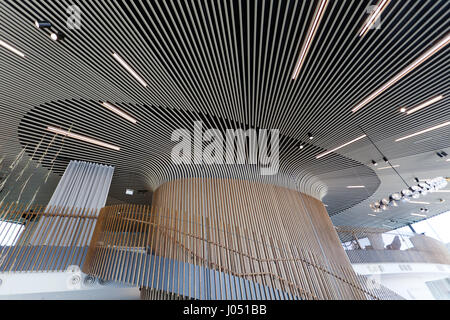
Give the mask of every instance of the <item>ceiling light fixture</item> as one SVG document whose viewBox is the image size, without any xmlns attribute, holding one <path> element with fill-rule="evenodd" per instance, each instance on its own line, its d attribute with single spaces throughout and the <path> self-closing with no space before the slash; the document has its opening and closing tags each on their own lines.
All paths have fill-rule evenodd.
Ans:
<svg viewBox="0 0 450 320">
<path fill-rule="evenodd" d="M 391 0 L 380 0 L 378 4 L 377 3 L 377 7 L 367 19 L 364 24 L 361 30 L 360 31 L 359 36 L 362 37 L 367 33 L 372 26 L 377 20 L 380 16 L 383 11 L 388 5 L 390 1 Z"/>
<path fill-rule="evenodd" d="M 342 145 L 331 150 L 325 152 L 316 156 L 316 159 L 318 159 L 331 153 L 340 149 L 357 141 L 366 137 L 366 135 L 365 134 L 353 140 Z"/>
<path fill-rule="evenodd" d="M 146 82 L 143 79 L 143 78 L 138 75 L 136 71 L 134 71 L 132 67 L 121 58 L 117 53 L 113 53 L 113 56 L 126 70 L 137 80 L 145 87 L 147 87 L 148 86 Z"/>
<path fill-rule="evenodd" d="M 134 190 L 132 189 L 126 189 L 126 193 L 125 191 L 126 195 L 133 195 L 134 194 Z"/>
<path fill-rule="evenodd" d="M 372 214 L 368 214 L 369 216 L 378 217 L 376 215 Z"/>
<path fill-rule="evenodd" d="M 361 185 L 359 186 L 347 186 L 348 189 L 365 188 L 365 186 Z"/>
<path fill-rule="evenodd" d="M 394 140 L 397 142 L 413 137 L 431 131 L 444 127 L 450 125 L 450 121 L 449 121 L 442 124 L 426 129 L 415 133 L 401 138 Z"/>
<path fill-rule="evenodd" d="M 394 168 L 400 167 L 400 165 L 392 165 L 394 166 L 390 166 L 382 167 L 378 168 L 378 170 L 382 170 Z"/>
<path fill-rule="evenodd" d="M 399 111 L 402 113 L 404 113 L 408 110 L 404 107 L 401 107 Z"/>
<path fill-rule="evenodd" d="M 25 54 L 8 44 L 2 40 L 0 40 L 0 46 L 1 46 L 20 56 L 23 57 L 25 57 Z"/>
<path fill-rule="evenodd" d="M 300 72 L 300 70 L 305 60 L 307 54 L 310 48 L 311 44 L 319 25 L 325 11 L 326 7 L 328 3 L 328 0 L 321 0 L 317 8 L 315 13 L 307 35 L 306 39 L 303 44 L 298 60 L 293 72 L 292 79 L 296 80 Z"/>
<path fill-rule="evenodd" d="M 307 134 L 310 140 L 313 140 L 314 138 L 312 134 L 310 133 Z"/>
<path fill-rule="evenodd" d="M 412 216 L 424 217 L 428 217 L 426 215 L 414 213 L 411 213 Z"/>
<path fill-rule="evenodd" d="M 52 24 L 48 21 L 35 21 L 35 23 L 34 24 L 36 28 L 40 29 L 47 28 L 51 28 L 52 26 Z"/>
<path fill-rule="evenodd" d="M 401 79 L 429 58 L 434 54 L 446 46 L 450 41 L 450 31 L 443 39 L 438 42 L 423 54 L 407 67 L 403 69 L 403 70 L 390 80 L 381 87 L 371 94 L 356 106 L 352 110 L 353 113 L 356 112 L 369 103 L 382 93 Z"/>
<path fill-rule="evenodd" d="M 443 95 L 439 95 L 424 102 L 409 110 L 405 113 L 408 115 L 419 110 L 435 103 L 443 99 L 444 97 Z"/>
<path fill-rule="evenodd" d="M 103 102 L 102 105 L 109 110 L 113 112 L 123 118 L 135 124 L 137 123 L 137 120 L 131 116 L 126 113 L 115 106 L 107 102 Z"/>
<path fill-rule="evenodd" d="M 82 141 L 100 146 L 118 151 L 120 150 L 120 148 L 116 146 L 107 143 L 91 138 L 77 134 L 65 130 L 59 129 L 51 126 L 47 126 L 47 131 L 53 132 L 53 133 L 62 135 L 75 139 Z"/>
<path fill-rule="evenodd" d="M 416 201 L 411 201 L 413 200 L 409 201 L 409 203 L 416 204 L 423 204 L 427 205 L 431 204 L 428 202 Z"/>
<path fill-rule="evenodd" d="M 51 39 L 55 41 L 60 41 L 64 39 L 64 35 L 63 33 L 58 31 L 59 32 L 52 32 L 50 35 Z"/>
<path fill-rule="evenodd" d="M 371 161 L 374 166 L 377 166 L 379 164 L 374 160 Z"/>
</svg>

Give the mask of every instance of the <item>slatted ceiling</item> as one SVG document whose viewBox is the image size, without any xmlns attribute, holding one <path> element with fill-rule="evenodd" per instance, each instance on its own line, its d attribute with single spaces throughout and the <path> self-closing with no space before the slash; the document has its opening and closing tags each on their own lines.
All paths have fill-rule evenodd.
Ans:
<svg viewBox="0 0 450 320">
<path fill-rule="evenodd" d="M 211 118 L 201 118 L 209 127 L 232 127 L 237 123 L 246 127 L 277 128 L 293 141 L 288 143 L 283 170 L 294 177 L 296 188 L 322 197 L 328 189 L 329 213 L 334 214 L 363 200 L 359 190 L 341 193 L 339 187 L 344 187 L 358 176 L 368 176 L 364 183 L 376 187 L 376 178 L 370 168 L 362 167 L 377 155 L 367 151 L 365 139 L 338 151 L 339 155 L 330 155 L 316 161 L 316 154 L 347 142 L 361 134 L 357 124 L 362 126 L 391 160 L 447 147 L 450 127 L 425 134 L 434 139 L 429 143 L 417 144 L 415 138 L 393 144 L 394 139 L 413 132 L 419 126 L 428 127 L 450 118 L 447 98 L 408 117 L 398 113 L 399 105 L 408 105 L 437 93 L 448 96 L 448 48 L 442 50 L 353 116 L 350 109 L 390 79 L 449 31 L 446 22 L 450 5 L 447 1 L 393 1 L 383 13 L 381 30 L 369 32 L 362 40 L 356 35 L 367 15 L 365 8 L 376 1 L 330 2 L 298 79 L 293 82 L 290 77 L 317 2 L 286 1 L 277 3 L 244 1 L 220 2 L 94 2 L 82 1 L 82 30 L 70 30 L 65 28 L 67 2 L 3 1 L 0 5 L 0 14 L 5 26 L 0 32 L 0 36 L 26 53 L 25 60 L 0 48 L 0 67 L 7 75 L 0 80 L 0 108 L 10 117 L 0 129 L 1 136 L 16 137 L 20 119 L 29 112 L 45 105 L 48 109 L 41 116 L 51 116 L 67 128 L 75 122 L 74 132 L 85 130 L 102 141 L 120 144 L 127 152 L 114 153 L 68 139 L 65 157 L 77 157 L 84 152 L 91 154 L 84 161 L 135 163 L 151 187 L 170 177 L 184 176 L 185 172 L 164 161 L 161 151 L 170 149 L 162 136 L 167 122 L 191 128 L 193 119 L 203 115 Z M 47 19 L 68 35 L 63 42 L 55 43 L 32 25 L 36 18 Z M 99 101 L 111 101 L 139 119 L 136 127 L 126 127 L 124 122 L 102 108 Z M 145 89 L 114 60 L 112 52 L 118 52 L 150 85 Z M 32 118 L 28 124 L 30 131 L 20 133 L 21 143 L 40 140 L 40 120 Z M 11 158 L 20 151 L 20 145 L 12 139 L 0 150 Z M 359 168 L 332 184 L 338 171 L 353 167 Z M 131 145 L 124 136 L 131 131 L 142 140 Z M 295 141 L 310 143 L 300 152 Z M 191 168 L 198 175 L 211 173 L 200 168 Z M 249 175 L 239 168 L 232 168 L 235 175 Z M 315 138 L 311 143 L 305 134 L 313 131 Z M 350 216 L 361 218 L 362 211 L 356 210 Z M 124 181 L 117 179 L 116 187 L 123 186 Z M 55 168 L 62 171 L 63 165 L 55 163 Z M 218 117 L 228 123 L 217 122 Z M 81 114 L 89 106 L 90 110 Z"/>
<path fill-rule="evenodd" d="M 149 107 L 145 109 L 132 106 L 128 108 L 131 114 L 136 115 L 144 110 L 148 112 L 144 115 L 138 115 L 147 121 L 146 126 L 152 135 L 140 146 L 135 146 L 132 141 L 137 137 L 145 135 L 144 131 L 136 133 L 138 127 L 121 120 L 114 124 L 114 116 L 103 107 L 94 101 L 78 101 L 70 100 L 64 106 L 61 101 L 44 105 L 30 111 L 23 119 L 19 129 L 19 136 L 23 145 L 29 145 L 28 150 L 33 150 L 40 140 L 47 125 L 60 125 L 58 115 L 65 111 L 67 115 L 62 127 L 68 129 L 70 125 L 83 127 L 74 132 L 100 139 L 104 132 L 94 127 L 85 127 L 79 114 L 90 114 L 90 109 L 99 110 L 92 121 L 98 124 L 104 124 L 109 121 L 114 130 L 109 136 L 108 142 L 114 141 L 118 145 L 133 146 L 129 148 L 122 147 L 121 154 L 110 150 L 104 150 L 92 145 L 66 138 L 64 147 L 60 155 L 64 158 L 91 159 L 89 160 L 102 163 L 115 163 L 117 174 L 125 173 L 130 170 L 130 162 L 143 161 L 145 157 L 141 155 L 137 161 L 135 158 L 137 153 L 146 154 L 150 157 L 160 157 L 164 162 L 164 166 L 174 167 L 168 162 L 172 145 L 167 145 L 163 139 L 154 140 L 150 137 L 158 134 L 168 140 L 173 129 L 179 127 L 191 130 L 192 123 L 197 120 L 202 120 L 205 128 L 218 128 L 224 135 L 226 128 L 248 128 L 248 126 L 224 119 L 200 114 L 191 114 L 187 112 L 176 112 L 161 108 Z M 307 188 L 308 192 L 320 196 L 324 191 L 306 187 L 312 182 L 301 179 L 306 174 L 325 174 L 333 170 L 320 163 L 305 163 L 305 167 L 299 167 L 296 163 L 296 157 L 301 157 L 301 153 L 296 153 L 299 147 L 299 142 L 289 137 L 280 136 L 281 172 L 279 179 L 282 185 L 289 185 L 295 188 Z M 45 140 L 46 145 L 52 142 L 43 160 L 43 165 L 49 167 L 54 158 L 55 154 L 61 150 L 61 136 L 53 140 L 53 135 L 47 133 Z M 161 182 L 167 181 L 170 176 L 175 177 L 181 173 L 170 172 L 174 169 L 164 168 L 163 180 L 155 183 L 149 181 L 147 187 L 154 191 Z M 352 160 L 343 158 L 337 155 L 332 157 L 332 161 L 340 163 L 342 169 L 351 167 L 355 165 Z M 61 163 L 57 160 L 53 166 L 53 171 L 62 174 L 65 168 L 66 160 Z M 209 175 L 217 176 L 217 167 L 209 167 L 202 170 Z M 360 166 L 352 172 L 371 172 L 366 166 Z M 176 126 L 172 127 L 166 123 L 168 119 L 178 120 Z M 375 190 L 377 182 L 376 176 L 372 173 L 374 187 L 371 192 Z M 352 200 L 354 204 L 362 200 L 358 194 Z M 161 162 L 150 163 L 151 167 L 161 167 Z M 352 205 L 347 203 L 344 207 L 335 206 L 341 210 Z M 153 171 L 142 173 L 148 177 L 155 169 L 149 168 Z M 243 177 L 241 173 L 231 175 L 238 178 Z M 36 153 L 36 157 L 40 159 L 42 153 Z M 284 181 L 292 179 L 294 184 Z M 249 178 L 259 173 L 249 174 Z M 185 173 L 181 176 L 189 176 L 189 173 Z M 316 153 L 323 151 L 316 148 Z M 319 185 L 324 183 L 316 180 Z M 160 117 L 158 110 L 162 111 Z M 124 181 L 118 177 L 118 181 Z M 68 107 L 68 111 L 63 110 Z"/>
</svg>

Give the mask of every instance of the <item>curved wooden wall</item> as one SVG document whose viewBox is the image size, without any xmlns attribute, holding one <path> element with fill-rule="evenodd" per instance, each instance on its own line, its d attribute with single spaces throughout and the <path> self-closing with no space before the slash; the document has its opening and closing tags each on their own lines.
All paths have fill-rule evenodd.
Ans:
<svg viewBox="0 0 450 320">
<path fill-rule="evenodd" d="M 153 206 L 161 208 L 171 208 L 183 213 L 182 219 L 189 221 L 201 221 L 213 228 L 219 230 L 230 230 L 260 242 L 289 244 L 311 252 L 327 261 L 331 261 L 350 268 L 350 263 L 324 206 L 321 201 L 308 195 L 286 188 L 244 180 L 220 179 L 199 179 L 182 179 L 166 183 L 156 190 L 153 197 Z M 223 232 L 219 232 L 216 239 L 219 243 L 227 244 Z"/>
<path fill-rule="evenodd" d="M 379 295 L 365 286 L 366 280 L 355 274 L 339 241 L 324 207 L 318 200 L 288 189 L 245 181 L 209 179 L 186 179 L 167 183 L 154 194 L 154 207 L 122 205 L 102 209 L 82 271 L 105 280 L 117 281 L 142 287 L 146 298 L 239 299 L 379 299 Z"/>
</svg>

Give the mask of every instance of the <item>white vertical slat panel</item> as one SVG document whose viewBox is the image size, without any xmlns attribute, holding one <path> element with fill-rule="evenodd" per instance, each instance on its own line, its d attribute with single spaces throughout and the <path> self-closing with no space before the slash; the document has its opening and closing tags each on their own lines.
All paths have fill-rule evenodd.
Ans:
<svg viewBox="0 0 450 320">
<path fill-rule="evenodd" d="M 50 211 L 54 208 L 61 208 L 57 211 L 64 211 L 64 208 L 72 208 L 71 213 L 87 214 L 95 210 L 97 215 L 101 208 L 105 206 L 115 167 L 93 163 L 71 160 L 47 206 L 46 211 Z M 62 221 L 59 223 L 67 223 L 66 230 L 68 234 L 60 245 L 65 246 L 71 245 L 72 239 L 76 236 L 73 232 L 73 228 L 76 222 L 75 220 L 63 221 L 69 218 L 59 217 L 54 218 Z M 55 240 L 50 240 L 46 235 L 41 243 L 37 243 L 38 235 L 34 234 L 30 243 L 35 244 L 56 245 Z M 55 225 L 54 222 L 51 227 L 45 232 L 50 235 Z M 48 217 L 44 217 L 38 224 L 43 225 Z M 92 235 L 88 234 L 88 244 Z M 80 243 L 75 244 L 80 246 Z"/>
</svg>

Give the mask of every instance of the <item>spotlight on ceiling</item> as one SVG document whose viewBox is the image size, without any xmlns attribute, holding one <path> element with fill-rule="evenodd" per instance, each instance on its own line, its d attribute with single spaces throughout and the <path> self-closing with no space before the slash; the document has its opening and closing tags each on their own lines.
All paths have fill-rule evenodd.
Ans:
<svg viewBox="0 0 450 320">
<path fill-rule="evenodd" d="M 407 109 L 405 107 L 401 107 L 399 111 L 402 113 L 405 113 Z"/>
<path fill-rule="evenodd" d="M 52 26 L 52 24 L 48 21 L 35 21 L 35 23 L 34 24 L 36 28 L 40 29 L 47 28 L 51 28 Z"/>
<path fill-rule="evenodd" d="M 302 143 L 299 148 L 302 149 L 304 148 L 304 145 Z"/>
<path fill-rule="evenodd" d="M 420 182 L 419 178 L 415 177 L 414 180 L 419 183 Z"/>
<path fill-rule="evenodd" d="M 310 133 L 307 134 L 310 140 L 313 140 L 314 138 L 312 134 Z"/>
<path fill-rule="evenodd" d="M 372 164 L 375 166 L 379 165 L 378 164 L 375 160 L 371 160 Z"/>
<path fill-rule="evenodd" d="M 384 160 L 387 164 L 389 160 L 385 157 L 383 157 L 383 162 Z"/>
<path fill-rule="evenodd" d="M 126 193 L 125 191 L 126 195 L 133 195 L 134 194 L 134 190 L 132 189 L 126 189 Z"/>
<path fill-rule="evenodd" d="M 445 151 L 441 151 L 441 155 L 443 155 L 445 157 L 449 156 L 448 155 Z"/>
<path fill-rule="evenodd" d="M 59 41 L 63 40 L 65 36 L 64 35 L 63 33 L 58 31 L 59 32 L 52 32 L 50 35 L 51 39 L 55 41 Z"/>
</svg>

